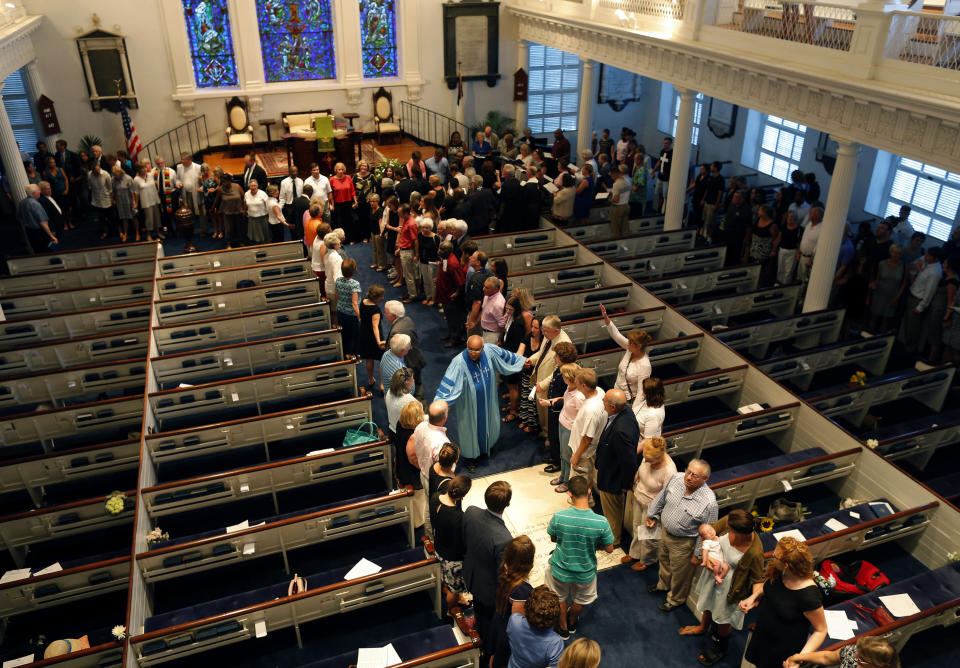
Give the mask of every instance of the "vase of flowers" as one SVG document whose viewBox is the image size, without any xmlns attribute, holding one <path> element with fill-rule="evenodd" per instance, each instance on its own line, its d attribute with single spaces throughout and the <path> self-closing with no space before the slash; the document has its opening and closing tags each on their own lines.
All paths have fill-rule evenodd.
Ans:
<svg viewBox="0 0 960 668">
<path fill-rule="evenodd" d="M 168 541 L 170 537 L 168 533 L 163 531 L 160 527 L 156 527 L 146 535 L 146 541 L 149 546 L 162 542 Z"/>
<path fill-rule="evenodd" d="M 110 515 L 118 515 L 124 512 L 125 508 L 125 494 L 120 491 L 113 491 L 106 497 L 105 506 L 105 512 Z"/>
</svg>

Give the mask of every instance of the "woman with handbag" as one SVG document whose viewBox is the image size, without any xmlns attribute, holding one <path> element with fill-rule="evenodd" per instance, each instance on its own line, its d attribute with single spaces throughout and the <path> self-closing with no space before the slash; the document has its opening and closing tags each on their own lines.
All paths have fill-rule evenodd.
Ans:
<svg viewBox="0 0 960 668">
<path fill-rule="evenodd" d="M 820 647 L 826 638 L 827 628 L 820 587 L 813 581 L 813 560 L 806 545 L 792 537 L 784 537 L 778 543 L 767 567 L 765 580 L 754 584 L 752 594 L 740 602 L 739 607 L 744 614 L 759 606 L 757 626 L 748 640 L 743 665 L 759 668 L 782 668 L 786 659 L 794 654 L 811 652 Z M 812 625 L 814 633 L 808 633 Z"/>
<path fill-rule="evenodd" d="M 696 592 L 697 607 L 701 614 L 700 625 L 682 627 L 679 631 L 680 635 L 702 635 L 711 631 L 713 622 L 717 622 L 717 630 L 712 636 L 710 644 L 699 654 L 698 661 L 705 666 L 710 666 L 721 660 L 726 654 L 732 629 L 742 630 L 744 614 L 739 607 L 739 602 L 750 594 L 754 586 L 764 581 L 763 565 L 764 557 L 761 542 L 755 532 L 756 520 L 750 513 L 742 509 L 736 509 L 714 524 L 724 557 L 730 567 L 721 585 L 716 584 L 712 573 L 701 573 Z"/>
</svg>

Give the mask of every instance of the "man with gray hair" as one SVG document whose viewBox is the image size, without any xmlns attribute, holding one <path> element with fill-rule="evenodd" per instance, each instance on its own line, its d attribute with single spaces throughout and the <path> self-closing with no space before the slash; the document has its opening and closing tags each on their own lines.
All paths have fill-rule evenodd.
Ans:
<svg viewBox="0 0 960 668">
<path fill-rule="evenodd" d="M 426 360 L 419 345 L 419 337 L 415 321 L 406 314 L 404 304 L 397 300 L 389 300 L 384 305 L 385 320 L 391 325 L 387 337 L 388 341 L 397 335 L 402 334 L 408 336 L 410 341 L 410 349 L 405 359 L 405 366 L 413 371 L 415 384 L 414 395 L 418 400 L 423 401 L 422 377 L 421 376 L 422 370 L 426 365 Z"/>
<path fill-rule="evenodd" d="M 516 176 L 516 167 L 510 163 L 503 166 L 500 192 L 499 221 L 498 232 L 502 233 L 515 232 L 524 229 L 526 202 L 523 187 Z"/>
<path fill-rule="evenodd" d="M 41 194 L 41 188 L 35 184 L 30 184 L 25 187 L 26 197 L 19 202 L 16 217 L 25 234 L 31 250 L 35 254 L 46 252 L 51 244 L 59 243 L 57 238 L 50 228 L 48 215 L 39 201 Z"/>
<path fill-rule="evenodd" d="M 561 320 L 557 315 L 551 314 L 541 320 L 541 329 L 544 341 L 539 350 L 528 358 L 526 368 L 532 368 L 531 378 L 536 394 L 537 399 L 547 399 L 547 395 L 554 371 L 557 367 L 557 360 L 553 346 L 561 342 L 571 342 L 570 338 L 561 328 Z M 538 416 L 541 428 L 541 436 L 546 437 L 548 414 L 547 406 L 537 401 Z"/>
<path fill-rule="evenodd" d="M 507 316 L 505 312 L 505 299 L 501 291 L 501 280 L 494 276 L 488 276 L 483 283 L 483 298 L 481 307 L 480 322 L 484 343 L 497 345 L 507 323 Z"/>
<path fill-rule="evenodd" d="M 632 489 L 635 470 L 637 445 L 640 439 L 640 428 L 630 407 L 625 393 L 619 389 L 612 389 L 607 391 L 603 399 L 603 405 L 608 417 L 603 431 L 597 441 L 597 448 L 595 457 L 596 471 L 596 487 L 600 496 L 603 513 L 610 525 L 614 538 L 614 544 L 619 547 L 624 518 L 624 511 L 627 492 Z"/>
<path fill-rule="evenodd" d="M 381 375 L 381 390 L 384 391 L 390 387 L 390 383 L 393 376 L 399 369 L 408 367 L 405 360 L 411 349 L 411 339 L 409 335 L 405 334 L 396 334 L 388 339 L 389 343 L 389 349 L 385 351 L 381 359 L 380 367 Z M 415 392 L 417 388 L 416 385 L 413 390 Z"/>
<path fill-rule="evenodd" d="M 662 528 L 659 547 L 659 582 L 647 588 L 649 593 L 666 592 L 666 601 L 658 607 L 663 612 L 670 612 L 686 603 L 695 569 L 692 557 L 699 549 L 700 538 L 698 531 L 701 524 L 717 522 L 718 516 L 718 504 L 714 493 L 706 484 L 711 472 L 709 464 L 701 459 L 692 459 L 684 473 L 675 473 L 649 505 L 646 523 L 647 529 L 656 529 L 658 522 Z"/>
<path fill-rule="evenodd" d="M 491 233 L 491 222 L 496 219 L 497 207 L 497 199 L 493 190 L 484 186 L 483 177 L 475 173 L 471 178 L 471 188 L 466 197 L 468 215 L 467 220 L 469 231 L 472 236 L 487 235 Z"/>
<path fill-rule="evenodd" d="M 419 469 L 423 491 L 429 504 L 429 486 L 430 470 L 437 459 L 441 449 L 445 444 L 450 442 L 445 425 L 449 411 L 448 403 L 442 400 L 432 401 L 428 408 L 428 418 L 416 427 L 413 433 L 414 451 Z M 432 527 L 430 521 L 430 512 L 425 512 L 424 517 L 425 531 L 432 536 Z"/>
</svg>

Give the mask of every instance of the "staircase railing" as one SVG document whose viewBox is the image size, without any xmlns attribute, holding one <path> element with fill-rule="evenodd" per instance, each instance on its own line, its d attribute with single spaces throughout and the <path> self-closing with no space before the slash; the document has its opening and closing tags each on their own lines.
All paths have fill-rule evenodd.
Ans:
<svg viewBox="0 0 960 668">
<path fill-rule="evenodd" d="M 430 109 L 424 108 L 406 101 L 401 101 L 400 108 L 400 121 L 402 132 L 422 142 L 444 147 L 449 141 L 451 134 L 455 131 L 459 131 L 465 144 L 469 146 L 471 139 L 469 129 L 466 125 L 454 119 L 436 112 Z"/>
<path fill-rule="evenodd" d="M 205 114 L 189 120 L 174 128 L 145 144 L 141 157 L 153 160 L 159 156 L 163 157 L 169 165 L 175 165 L 180 159 L 180 155 L 185 152 L 195 155 L 210 146 Z"/>
</svg>

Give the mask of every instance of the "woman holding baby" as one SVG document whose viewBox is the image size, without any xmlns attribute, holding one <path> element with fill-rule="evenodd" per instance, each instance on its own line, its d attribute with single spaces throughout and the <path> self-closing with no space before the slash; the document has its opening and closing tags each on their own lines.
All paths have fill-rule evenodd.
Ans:
<svg viewBox="0 0 960 668">
<path fill-rule="evenodd" d="M 697 626 L 685 626 L 678 631 L 682 635 L 702 635 L 712 630 L 713 621 L 717 624 L 716 632 L 712 634 L 711 644 L 700 653 L 698 661 L 708 667 L 721 660 L 726 654 L 732 629 L 740 630 L 743 626 L 744 615 L 739 606 L 740 601 L 751 596 L 755 585 L 764 581 L 764 556 L 761 542 L 755 531 L 755 518 L 746 510 L 736 509 L 712 525 L 703 525 L 700 532 L 703 542 L 712 541 L 719 543 L 719 553 L 714 552 L 704 555 L 701 564 L 707 572 L 701 573 L 695 595 L 702 622 Z M 723 566 L 716 557 L 722 557 Z"/>
</svg>

